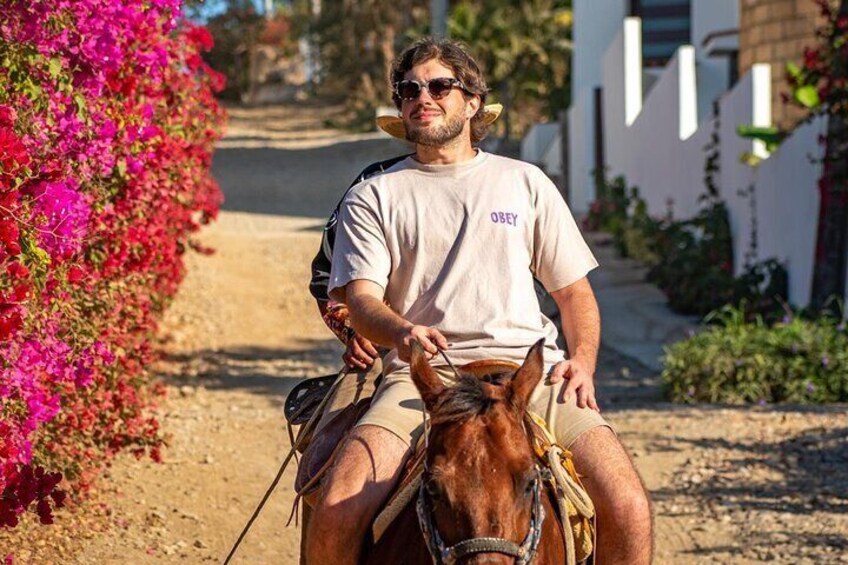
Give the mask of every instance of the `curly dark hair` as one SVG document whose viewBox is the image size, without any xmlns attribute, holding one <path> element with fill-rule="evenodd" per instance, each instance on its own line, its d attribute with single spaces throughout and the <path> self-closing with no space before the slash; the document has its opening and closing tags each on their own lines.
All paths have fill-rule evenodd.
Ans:
<svg viewBox="0 0 848 565">
<path fill-rule="evenodd" d="M 397 59 L 393 62 L 389 78 L 393 93 L 392 98 L 397 108 L 401 108 L 401 100 L 394 91 L 394 85 L 402 80 L 407 72 L 415 66 L 426 62 L 435 59 L 445 66 L 451 69 L 457 79 L 461 81 L 467 89 L 466 96 L 476 95 L 480 97 L 480 107 L 476 113 L 471 119 L 471 143 L 477 143 L 487 136 L 489 127 L 483 120 L 484 110 L 488 88 L 482 73 L 477 63 L 469 53 L 465 45 L 454 40 L 426 37 L 419 40 L 403 51 Z"/>
</svg>

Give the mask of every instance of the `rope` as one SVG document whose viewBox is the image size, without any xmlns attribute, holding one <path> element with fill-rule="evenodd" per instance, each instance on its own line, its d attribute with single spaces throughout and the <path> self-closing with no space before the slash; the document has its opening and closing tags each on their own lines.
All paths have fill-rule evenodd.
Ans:
<svg viewBox="0 0 848 565">
<path fill-rule="evenodd" d="M 557 486 L 562 493 L 556 497 L 560 511 L 566 548 L 566 565 L 576 565 L 576 543 L 569 517 L 569 510 L 566 504 L 566 498 L 582 516 L 590 519 L 594 517 L 595 511 L 592 501 L 584 493 L 583 488 L 565 471 L 561 457 L 563 450 L 560 446 L 553 444 L 548 448 L 547 455 L 549 468 L 554 476 Z"/>
<path fill-rule="evenodd" d="M 563 449 L 557 445 L 551 445 L 548 451 L 548 458 L 550 467 L 556 479 L 557 483 L 562 489 L 564 493 L 580 514 L 588 518 L 592 518 L 595 513 L 594 505 L 583 489 L 565 470 L 562 463 L 561 456 Z"/>
<path fill-rule="evenodd" d="M 460 377 L 458 371 L 454 365 L 450 360 L 447 355 L 445 350 L 441 348 L 438 348 L 442 356 L 454 373 L 458 381 Z"/>
<path fill-rule="evenodd" d="M 310 419 L 299 432 L 297 441 L 291 448 L 289 452 L 283 461 L 275 477 L 257 507 L 253 513 L 224 561 L 224 565 L 228 565 L 256 519 L 262 510 L 281 479 L 285 470 L 292 458 L 296 456 L 297 451 L 308 435 L 305 431 L 310 429 L 317 424 L 319 418 L 328 400 L 337 386 L 349 372 L 349 368 L 345 367 L 338 373 L 339 374 L 325 396 L 316 408 Z"/>
</svg>

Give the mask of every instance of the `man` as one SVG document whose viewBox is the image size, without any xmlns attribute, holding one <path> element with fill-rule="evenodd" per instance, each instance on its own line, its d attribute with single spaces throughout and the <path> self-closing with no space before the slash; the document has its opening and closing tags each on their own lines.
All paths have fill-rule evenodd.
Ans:
<svg viewBox="0 0 848 565">
<path fill-rule="evenodd" d="M 593 379 L 599 341 L 599 313 L 586 274 L 597 265 L 559 193 L 543 173 L 531 165 L 487 154 L 473 147 L 485 134 L 481 113 L 487 90 L 478 66 L 462 47 L 449 41 L 425 39 L 408 48 L 393 65 L 391 79 L 408 140 L 415 144 L 415 154 L 351 189 L 341 208 L 329 284 L 329 296 L 348 305 L 353 328 L 367 340 L 391 349 L 384 359 L 384 376 L 369 410 L 350 434 L 327 477 L 310 521 L 306 549 L 308 564 L 356 564 L 368 527 L 397 482 L 404 461 L 421 431 L 421 401 L 409 376 L 410 345 L 416 340 L 431 355 L 434 365 L 445 364 L 437 354 L 443 348 L 456 364 L 483 358 L 499 358 L 521 362 L 535 340 L 546 338 L 545 359 L 550 378 L 535 390 L 530 407 L 545 418 L 561 444 L 570 448 L 599 514 L 599 563 L 645 564 L 651 560 L 651 519 L 647 495 L 624 449 L 598 412 Z M 560 311 L 571 359 L 566 360 L 555 344 L 556 329 L 541 313 L 533 288 L 534 275 L 549 289 Z"/>
</svg>

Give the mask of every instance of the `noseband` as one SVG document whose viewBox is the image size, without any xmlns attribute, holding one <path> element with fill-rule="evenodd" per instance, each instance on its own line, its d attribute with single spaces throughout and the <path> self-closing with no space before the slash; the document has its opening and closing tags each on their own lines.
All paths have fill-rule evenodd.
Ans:
<svg viewBox="0 0 848 565">
<path fill-rule="evenodd" d="M 532 562 L 540 541 L 542 524 L 545 516 L 541 500 L 541 476 L 538 470 L 533 481 L 533 504 L 529 530 L 521 545 L 503 538 L 485 537 L 466 539 L 452 546 L 446 546 L 434 522 L 426 490 L 427 472 L 425 468 L 416 504 L 417 516 L 429 550 L 436 565 L 453 565 L 467 556 L 479 553 L 501 553 L 515 558 L 516 565 L 527 565 Z"/>
</svg>

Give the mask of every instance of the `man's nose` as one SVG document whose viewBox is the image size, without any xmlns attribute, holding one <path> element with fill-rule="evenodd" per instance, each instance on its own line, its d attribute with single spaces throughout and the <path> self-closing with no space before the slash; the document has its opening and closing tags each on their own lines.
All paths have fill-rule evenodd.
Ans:
<svg viewBox="0 0 848 565">
<path fill-rule="evenodd" d="M 429 88 L 422 87 L 419 94 L 418 101 L 421 103 L 428 102 L 435 103 L 435 99 L 431 95 Z"/>
</svg>

